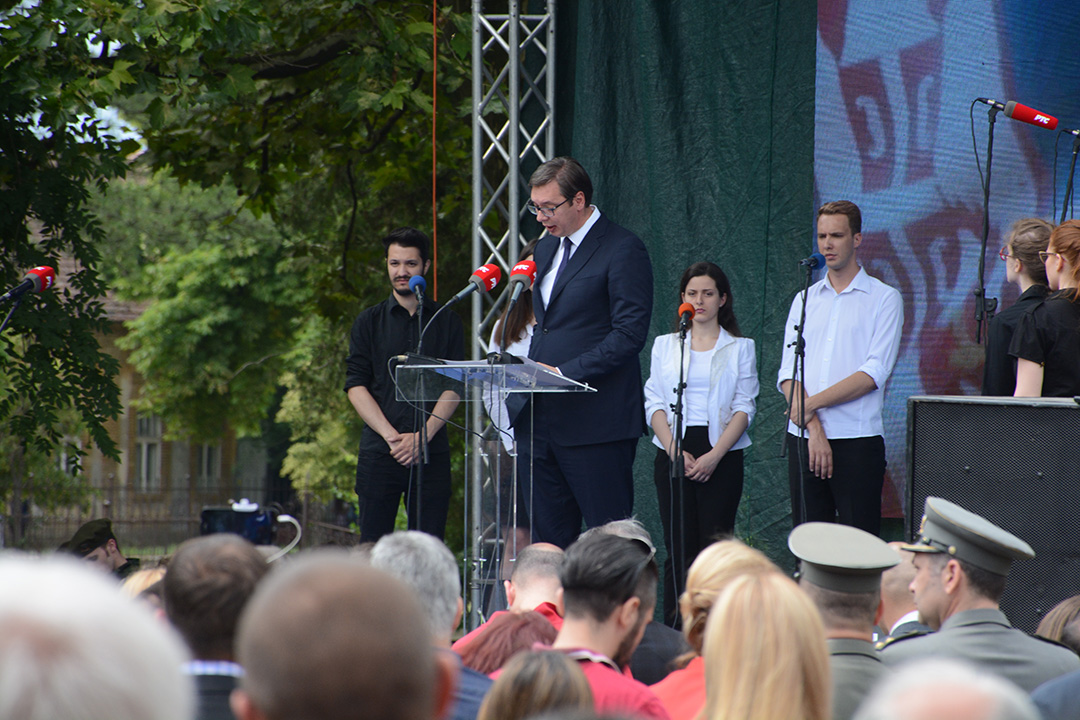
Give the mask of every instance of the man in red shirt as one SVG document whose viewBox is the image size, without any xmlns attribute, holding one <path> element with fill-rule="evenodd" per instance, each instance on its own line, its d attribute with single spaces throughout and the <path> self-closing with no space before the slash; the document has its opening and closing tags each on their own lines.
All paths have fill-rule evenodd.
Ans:
<svg viewBox="0 0 1080 720">
<path fill-rule="evenodd" d="M 557 631 L 562 627 L 561 602 L 559 595 L 561 588 L 558 573 L 563 557 L 563 550 L 555 545 L 547 543 L 534 543 L 521 549 L 513 562 L 513 570 L 509 580 L 504 581 L 509 610 L 494 612 L 487 621 L 454 642 L 453 649 L 459 653 L 497 617 L 507 612 L 520 613 L 535 611 L 545 616 Z"/>
<path fill-rule="evenodd" d="M 598 534 L 580 539 L 568 548 L 559 573 L 563 590 L 564 622 L 552 647 L 578 661 L 592 689 L 597 714 L 625 714 L 658 720 L 670 720 L 668 713 L 648 687 L 623 673 L 653 614 L 656 603 L 658 572 L 653 550 L 640 541 L 609 535 Z"/>
</svg>

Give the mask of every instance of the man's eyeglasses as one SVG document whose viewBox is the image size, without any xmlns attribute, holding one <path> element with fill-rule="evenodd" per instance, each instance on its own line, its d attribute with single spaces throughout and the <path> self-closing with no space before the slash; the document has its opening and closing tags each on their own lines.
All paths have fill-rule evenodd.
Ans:
<svg viewBox="0 0 1080 720">
<path fill-rule="evenodd" d="M 551 207 L 541 207 L 534 204 L 531 200 L 526 203 L 526 209 L 534 215 L 550 218 L 554 216 L 555 211 L 562 205 L 571 200 L 568 198 L 557 204 Z"/>
<path fill-rule="evenodd" d="M 1060 257 L 1060 253 L 1049 251 L 1039 251 L 1038 254 L 1041 262 L 1045 263 L 1050 256 Z"/>
<path fill-rule="evenodd" d="M 1015 257 L 1008 252 L 1008 246 L 1003 246 L 999 251 L 999 256 L 1002 261 L 1005 261 L 1009 259 Z"/>
</svg>

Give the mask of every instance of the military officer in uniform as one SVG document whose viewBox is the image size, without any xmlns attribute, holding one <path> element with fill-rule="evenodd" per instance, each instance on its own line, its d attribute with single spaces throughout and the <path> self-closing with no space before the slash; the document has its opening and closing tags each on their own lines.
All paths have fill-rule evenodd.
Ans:
<svg viewBox="0 0 1080 720">
<path fill-rule="evenodd" d="M 126 558 L 121 551 L 114 533 L 109 519 L 102 518 L 88 521 L 78 529 L 71 539 L 59 546 L 59 551 L 73 554 L 115 575 L 118 579 L 123 580 L 140 569 L 140 560 L 136 558 Z"/>
<path fill-rule="evenodd" d="M 799 585 L 814 602 L 822 616 L 830 658 L 833 696 L 833 720 L 849 720 L 877 682 L 891 672 L 880 660 L 871 641 L 879 602 L 882 572 L 900 562 L 899 555 L 878 537 L 855 527 L 825 522 L 810 522 L 797 526 L 788 537 L 789 548 L 800 561 Z"/>
<path fill-rule="evenodd" d="M 945 656 L 966 660 L 985 670 L 1002 676 L 1029 692 L 1048 680 L 1080 668 L 1080 658 L 1067 648 L 1029 635 L 1013 627 L 998 607 L 1012 561 L 1034 557 L 1034 552 L 1027 543 L 978 515 L 942 498 L 929 497 L 926 501 L 919 541 L 903 548 L 916 554 L 913 560 L 916 571 L 911 587 L 920 616 L 936 633 L 898 638 L 888 643 L 879 651 L 886 664 L 895 666 L 912 659 Z"/>
</svg>

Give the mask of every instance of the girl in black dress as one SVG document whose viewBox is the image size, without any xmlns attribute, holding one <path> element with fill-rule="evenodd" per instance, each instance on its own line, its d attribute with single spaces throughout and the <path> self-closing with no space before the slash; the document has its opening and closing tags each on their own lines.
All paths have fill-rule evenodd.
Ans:
<svg viewBox="0 0 1080 720">
<path fill-rule="evenodd" d="M 1020 320 L 1009 353 L 1017 359 L 1017 377 L 1015 396 L 1080 397 L 1080 220 L 1068 220 L 1052 231 L 1047 250 L 1039 253 L 1045 265 L 1049 286 L 1053 291 L 1043 303 L 1034 308 Z"/>
<path fill-rule="evenodd" d="M 1012 396 L 1016 385 L 1016 361 L 1009 353 L 1013 336 L 1020 319 L 1045 299 L 1049 291 L 1045 267 L 1038 253 L 1047 249 L 1049 238 L 1054 226 L 1042 218 L 1023 218 L 1014 223 L 999 254 L 1005 264 L 1007 281 L 1018 286 L 1020 295 L 1016 302 L 994 316 L 989 325 L 987 336 L 982 394 L 988 396 Z"/>
</svg>

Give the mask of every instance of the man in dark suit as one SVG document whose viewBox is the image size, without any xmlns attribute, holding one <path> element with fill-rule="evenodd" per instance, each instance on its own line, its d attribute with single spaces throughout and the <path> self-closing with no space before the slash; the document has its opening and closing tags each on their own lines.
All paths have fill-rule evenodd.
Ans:
<svg viewBox="0 0 1080 720">
<path fill-rule="evenodd" d="M 596 393 L 536 394 L 532 410 L 519 413 L 514 426 L 518 432 L 520 476 L 533 478 L 529 501 L 535 539 L 566 547 L 579 535 L 583 519 L 588 528 L 631 516 L 633 505 L 633 462 L 638 439 L 645 431 L 644 404 L 638 355 L 646 342 L 652 309 L 652 266 L 645 246 L 636 235 L 612 222 L 592 204 L 592 183 L 583 167 L 574 159 L 560 156 L 541 165 L 531 177 L 529 207 L 548 234 L 540 239 L 534 255 L 538 270 L 534 288 L 534 311 L 537 322 L 528 357 L 574 380 L 590 384 Z"/>
</svg>

